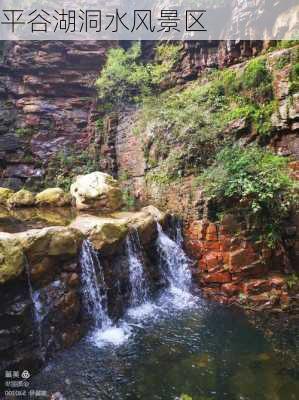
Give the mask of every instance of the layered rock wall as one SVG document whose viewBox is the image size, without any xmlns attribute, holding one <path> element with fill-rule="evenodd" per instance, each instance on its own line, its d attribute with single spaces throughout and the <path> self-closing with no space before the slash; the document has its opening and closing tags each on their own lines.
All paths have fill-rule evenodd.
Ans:
<svg viewBox="0 0 299 400">
<path fill-rule="evenodd" d="M 279 310 L 284 309 L 297 310 L 298 302 L 296 290 L 294 294 L 288 285 L 288 276 L 284 272 L 290 272 L 290 257 L 283 246 L 272 250 L 261 243 L 255 243 L 250 240 L 244 227 L 237 223 L 233 216 L 227 216 L 224 222 L 218 224 L 210 223 L 206 220 L 193 221 L 186 230 L 186 246 L 188 253 L 197 261 L 196 270 L 198 280 L 204 294 L 213 299 L 226 304 L 237 304 L 253 310 Z M 288 239 L 293 241 L 297 239 L 290 229 Z M 298 264 L 294 263 L 294 271 L 298 272 Z"/>
<path fill-rule="evenodd" d="M 0 67 L 0 186 L 9 186 L 15 189 L 20 188 L 25 182 L 41 184 L 47 171 L 49 158 L 60 151 L 76 153 L 87 147 L 93 134 L 96 110 L 96 91 L 94 85 L 96 79 L 104 62 L 107 49 L 115 44 L 108 42 L 19 42 L 6 42 Z"/>
</svg>

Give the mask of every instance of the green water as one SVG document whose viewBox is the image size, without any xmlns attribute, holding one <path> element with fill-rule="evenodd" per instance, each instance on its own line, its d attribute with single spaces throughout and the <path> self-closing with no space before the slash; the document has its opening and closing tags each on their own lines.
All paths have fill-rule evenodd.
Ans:
<svg viewBox="0 0 299 400">
<path fill-rule="evenodd" d="M 270 400 L 299 400 L 299 374 L 297 366 L 299 340 L 297 331 L 286 334 L 277 328 L 276 352 L 274 352 L 273 341 L 265 337 L 264 333 L 252 326 L 241 312 L 206 303 L 199 297 L 183 310 L 174 305 L 160 300 L 160 307 L 154 309 L 146 316 L 133 318 L 128 316 L 122 322 L 130 333 L 129 337 L 120 345 L 106 344 L 86 338 L 72 348 L 56 356 L 45 369 L 32 379 L 31 387 L 47 390 L 49 394 L 59 391 L 67 400 L 123 400 L 173 400 L 185 395 L 184 400 Z"/>
</svg>

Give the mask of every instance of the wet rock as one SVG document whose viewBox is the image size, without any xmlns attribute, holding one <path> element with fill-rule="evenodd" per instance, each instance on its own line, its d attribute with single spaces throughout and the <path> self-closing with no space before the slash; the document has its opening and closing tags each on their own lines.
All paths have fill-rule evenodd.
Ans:
<svg viewBox="0 0 299 400">
<path fill-rule="evenodd" d="M 232 278 L 230 273 L 226 271 L 221 271 L 217 272 L 208 274 L 205 275 L 204 280 L 207 283 L 227 283 L 231 282 Z"/>
<path fill-rule="evenodd" d="M 26 253 L 30 260 L 36 260 L 46 256 L 72 256 L 76 255 L 82 241 L 82 236 L 79 231 L 70 227 L 49 227 L 47 228 L 31 230 L 13 235 L 19 240 L 20 244 Z"/>
<path fill-rule="evenodd" d="M 155 238 L 157 234 L 156 220 L 153 215 L 146 211 L 141 211 L 139 212 L 120 212 L 112 214 L 112 216 L 122 221 L 128 226 L 128 230 L 132 228 L 137 230 L 141 241 L 143 244 L 147 244 Z"/>
<path fill-rule="evenodd" d="M 166 221 L 168 214 L 162 212 L 153 206 L 148 206 L 143 208 L 137 212 L 121 212 L 113 213 L 112 216 L 116 218 L 120 219 L 125 222 L 129 229 L 133 228 L 137 230 L 142 244 L 146 245 L 147 244 L 155 239 L 157 235 L 157 221 L 163 225 Z"/>
<path fill-rule="evenodd" d="M 247 248 L 241 248 L 237 250 L 230 253 L 229 260 L 229 265 L 231 270 L 236 270 L 240 269 L 240 267 L 248 265 L 257 260 L 257 256 L 251 249 Z"/>
<path fill-rule="evenodd" d="M 12 234 L 6 233 L 0 233 L 0 283 L 4 283 L 20 275 L 24 269 L 25 261 L 25 254 L 30 270 L 31 280 L 39 286 L 43 285 L 54 279 L 55 275 L 63 270 L 63 266 L 65 262 L 73 262 L 79 251 L 83 240 L 82 235 L 79 231 L 69 227 L 50 227 L 48 228 L 29 230 L 24 232 Z"/>
<path fill-rule="evenodd" d="M 71 224 L 70 226 L 81 232 L 87 238 L 91 241 L 96 249 L 105 252 L 113 252 L 125 237 L 128 231 L 128 227 L 125 220 L 101 217 L 97 217 L 89 215 L 83 215 L 77 217 Z"/>
<path fill-rule="evenodd" d="M 71 201 L 71 198 L 69 194 L 65 193 L 62 189 L 58 188 L 49 188 L 41 192 L 36 195 L 36 204 L 40 206 L 50 206 L 59 207 L 63 206 L 70 205 Z"/>
<path fill-rule="evenodd" d="M 1 188 L 0 186 L 0 205 L 4 205 L 6 206 L 8 199 L 15 193 L 11 190 L 6 188 Z"/>
<path fill-rule="evenodd" d="M 72 273 L 68 278 L 68 285 L 73 288 L 79 287 L 80 285 L 80 279 L 78 274 L 74 273 Z"/>
<path fill-rule="evenodd" d="M 148 206 L 144 207 L 143 207 L 141 211 L 149 214 L 158 222 L 161 224 L 163 224 L 164 223 L 167 216 L 168 215 L 162 212 L 158 209 L 155 207 L 151 205 Z"/>
<path fill-rule="evenodd" d="M 13 235 L 5 233 L 0 233 L 0 283 L 4 283 L 17 277 L 23 272 L 25 260 L 23 251 L 18 241 Z"/>
<path fill-rule="evenodd" d="M 147 207 L 138 212 L 120 212 L 112 213 L 110 217 L 98 217 L 86 214 L 78 216 L 71 224 L 70 226 L 78 230 L 93 243 L 94 247 L 102 252 L 111 254 L 122 242 L 130 229 L 137 229 L 142 244 L 147 244 L 155 239 L 157 235 L 157 226 L 156 215 L 160 220 L 161 222 L 165 220 L 167 214 L 164 214 L 154 207 L 147 208 Z"/>
<path fill-rule="evenodd" d="M 21 190 L 15 193 L 11 196 L 7 202 L 7 205 L 12 208 L 23 207 L 29 207 L 34 205 L 35 203 L 35 197 L 30 191 L 23 189 L 21 189 Z"/>
<path fill-rule="evenodd" d="M 119 189 L 117 181 L 113 179 L 110 175 L 99 172 L 94 172 L 87 175 L 78 176 L 75 181 L 71 186 L 71 194 L 75 201 L 76 206 L 78 210 L 95 209 L 105 212 L 111 212 L 120 209 L 122 205 L 122 194 L 120 189 Z"/>
<path fill-rule="evenodd" d="M 224 291 L 227 295 L 232 296 L 236 295 L 240 292 L 241 288 L 240 285 L 233 283 L 226 283 L 221 286 L 222 291 Z"/>
<path fill-rule="evenodd" d="M 5 135 L 1 135 L 0 138 L 0 153 L 4 152 L 14 152 L 22 148 L 22 141 L 16 136 L 11 134 L 7 134 Z"/>
</svg>

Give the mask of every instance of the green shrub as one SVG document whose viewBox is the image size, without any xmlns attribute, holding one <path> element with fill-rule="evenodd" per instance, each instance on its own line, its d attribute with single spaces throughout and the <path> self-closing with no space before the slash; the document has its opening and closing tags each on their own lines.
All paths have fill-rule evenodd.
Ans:
<svg viewBox="0 0 299 400">
<path fill-rule="evenodd" d="M 122 196 L 124 204 L 126 209 L 134 209 L 136 206 L 136 200 L 134 194 L 133 195 L 129 188 L 123 188 L 122 192 Z"/>
<path fill-rule="evenodd" d="M 279 40 L 281 41 L 277 41 L 277 47 L 282 49 L 285 48 L 290 48 L 295 46 L 299 44 L 299 41 L 297 40 Z"/>
<path fill-rule="evenodd" d="M 299 63 L 295 63 L 292 67 L 290 74 L 290 93 L 294 94 L 295 93 L 299 91 Z"/>
<path fill-rule="evenodd" d="M 46 186 L 57 186 L 62 188 L 68 191 L 72 182 L 73 178 L 78 175 L 87 174 L 99 169 L 98 168 L 98 165 L 95 159 L 91 155 L 88 149 L 81 151 L 73 149 L 66 149 L 60 151 L 53 155 L 49 161 L 47 171 L 46 182 Z"/>
<path fill-rule="evenodd" d="M 228 147 L 222 150 L 217 157 L 214 165 L 209 168 L 199 177 L 198 181 L 204 188 L 205 194 L 209 197 L 215 200 L 217 204 L 240 204 L 244 206 L 252 219 L 252 227 L 257 229 L 261 234 L 261 238 L 265 240 L 270 246 L 274 246 L 276 242 L 281 239 L 281 226 L 282 222 L 288 215 L 292 206 L 296 200 L 296 187 L 298 190 L 298 185 L 290 177 L 289 172 L 287 167 L 288 159 L 275 155 L 270 152 L 260 148 L 253 146 L 248 148 L 234 147 Z"/>
<path fill-rule="evenodd" d="M 104 99 L 109 102 L 115 103 L 119 103 L 125 99 L 131 100 L 136 96 L 147 91 L 150 81 L 150 73 L 148 68 L 139 64 L 139 60 L 141 55 L 141 48 L 140 43 L 134 43 L 131 48 L 126 51 L 121 48 L 110 49 L 108 53 L 106 64 L 101 72 L 101 74 L 96 83 L 98 91 L 99 98 Z"/>
<path fill-rule="evenodd" d="M 242 84 L 245 89 L 250 89 L 257 88 L 261 85 L 271 84 L 272 80 L 271 76 L 267 68 L 266 63 L 266 58 L 258 58 L 250 61 L 247 65 L 242 75 Z"/>
<path fill-rule="evenodd" d="M 32 132 L 29 128 L 17 128 L 15 132 L 18 137 L 24 137 L 29 136 L 33 133 Z"/>
<path fill-rule="evenodd" d="M 279 70 L 283 69 L 286 66 L 290 63 L 290 59 L 289 55 L 283 55 L 285 56 L 281 56 L 277 61 L 275 65 L 275 68 Z"/>
<path fill-rule="evenodd" d="M 287 278 L 287 285 L 289 289 L 291 289 L 295 287 L 299 284 L 299 277 L 297 275 L 293 274 Z"/>
<path fill-rule="evenodd" d="M 116 48 L 109 50 L 106 63 L 96 83 L 98 91 L 99 98 L 113 105 L 119 105 L 125 102 L 138 102 L 143 97 L 151 94 L 157 87 L 175 65 L 179 58 L 179 53 L 181 46 L 172 44 L 163 44 L 156 47 L 156 60 L 152 63 L 143 64 L 141 60 L 141 45 L 139 42 L 134 44 L 127 51 L 121 48 Z"/>
</svg>

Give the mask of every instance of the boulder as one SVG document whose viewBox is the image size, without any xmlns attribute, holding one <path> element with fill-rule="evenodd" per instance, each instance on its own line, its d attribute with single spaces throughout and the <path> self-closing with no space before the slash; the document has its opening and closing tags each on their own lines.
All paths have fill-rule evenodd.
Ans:
<svg viewBox="0 0 299 400">
<path fill-rule="evenodd" d="M 155 207 L 151 205 L 150 205 L 146 207 L 143 207 L 141 211 L 145 212 L 149 214 L 158 222 L 162 224 L 165 222 L 167 215 Z"/>
<path fill-rule="evenodd" d="M 95 209 L 105 212 L 112 212 L 121 208 L 122 204 L 122 193 L 118 185 L 117 181 L 107 174 L 99 172 L 94 172 L 87 175 L 77 176 L 74 183 L 71 186 L 71 195 L 75 200 L 76 208 L 80 210 Z"/>
<path fill-rule="evenodd" d="M 25 260 L 23 251 L 18 240 L 14 236 L 13 234 L 4 233 L 0 233 L 0 283 L 4 283 L 19 276 L 23 272 Z"/>
<path fill-rule="evenodd" d="M 8 199 L 7 204 L 10 208 L 19 207 L 26 207 L 33 206 L 35 203 L 35 197 L 31 192 L 24 189 L 21 189 L 21 190 L 15 193 Z"/>
<path fill-rule="evenodd" d="M 109 218 L 103 218 L 90 215 L 83 215 L 77 217 L 70 226 L 75 229 L 80 231 L 83 235 L 91 241 L 96 249 L 108 254 L 112 254 L 125 237 L 128 231 L 128 227 L 125 220 Z"/>
<path fill-rule="evenodd" d="M 71 196 L 63 191 L 61 188 L 49 188 L 41 192 L 36 195 L 36 201 L 37 205 L 42 206 L 49 206 L 60 207 L 68 205 L 72 204 L 71 203 Z"/>
<path fill-rule="evenodd" d="M 0 205 L 5 205 L 6 207 L 8 199 L 15 193 L 12 190 L 5 188 L 0 187 Z"/>
<path fill-rule="evenodd" d="M 82 240 L 82 236 L 80 232 L 69 227 L 55 226 L 57 227 L 49 227 L 41 229 L 34 229 L 19 233 L 14 235 L 20 243 L 30 261 L 38 260 L 44 257 L 62 256 L 65 258 L 68 256 L 75 256 L 79 250 Z"/>
<path fill-rule="evenodd" d="M 129 229 L 132 228 L 137 230 L 141 241 L 144 246 L 155 239 L 157 235 L 157 222 L 162 224 L 165 222 L 167 215 L 163 213 L 159 210 L 153 206 L 148 206 L 143 208 L 137 212 L 121 212 L 113 213 L 112 217 L 123 220 L 128 225 Z"/>
</svg>

